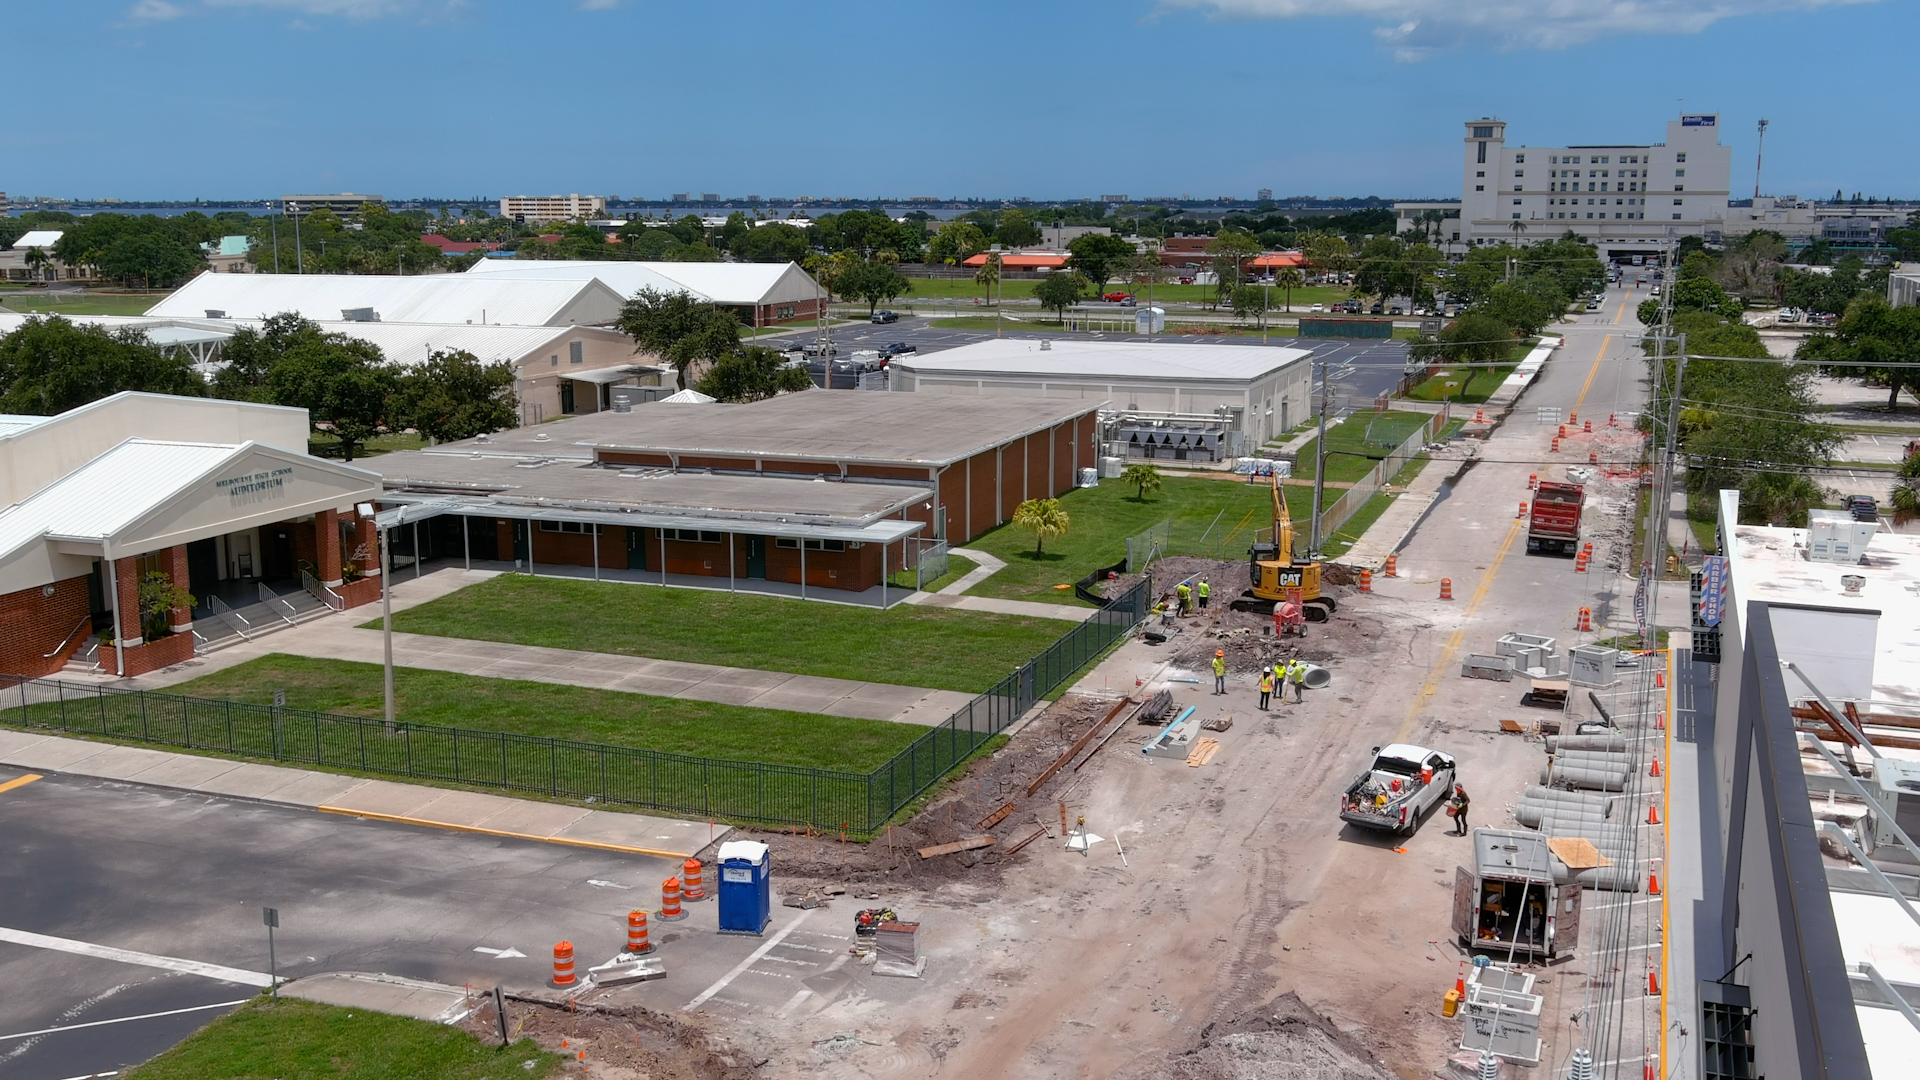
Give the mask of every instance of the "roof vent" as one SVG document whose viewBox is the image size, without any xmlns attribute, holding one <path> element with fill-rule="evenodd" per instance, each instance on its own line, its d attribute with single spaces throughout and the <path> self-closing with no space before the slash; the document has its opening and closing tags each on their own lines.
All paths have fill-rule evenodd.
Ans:
<svg viewBox="0 0 1920 1080">
<path fill-rule="evenodd" d="M 1860 596 L 1865 583 L 1865 576 L 1856 574 L 1842 574 L 1840 580 L 1844 594 L 1851 596 Z"/>
<path fill-rule="evenodd" d="M 1043 351 L 1050 351 L 1052 347 L 1051 339 L 1042 339 L 1039 344 L 1039 349 Z"/>
<path fill-rule="evenodd" d="M 205 317 L 211 319 L 223 319 L 227 318 L 227 312 L 223 309 L 205 309 Z"/>
<path fill-rule="evenodd" d="M 360 308 L 342 309 L 341 316 L 343 321 L 354 322 L 376 322 L 380 321 L 378 313 L 372 307 L 362 307 Z"/>
</svg>

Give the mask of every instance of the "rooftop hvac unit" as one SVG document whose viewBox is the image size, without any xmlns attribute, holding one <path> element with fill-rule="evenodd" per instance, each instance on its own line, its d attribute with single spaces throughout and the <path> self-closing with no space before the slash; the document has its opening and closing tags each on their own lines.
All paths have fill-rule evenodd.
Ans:
<svg viewBox="0 0 1920 1080">
<path fill-rule="evenodd" d="M 1865 563 L 1868 544 L 1878 528 L 1877 521 L 1857 522 L 1844 512 L 1817 509 L 1808 511 L 1808 533 L 1807 556 L 1810 561 L 1845 563 Z"/>
<path fill-rule="evenodd" d="M 1111 479 L 1120 477 L 1124 471 L 1125 465 L 1125 458 L 1116 456 L 1109 456 L 1100 458 L 1099 474 L 1101 478 Z"/>
<path fill-rule="evenodd" d="M 205 309 L 205 317 L 211 319 L 224 319 L 228 316 L 224 309 Z"/>
<path fill-rule="evenodd" d="M 1876 809 L 1869 812 L 1869 820 L 1860 830 L 1867 852 L 1877 860 L 1891 859 L 1910 863 L 1912 859 L 1898 840 L 1895 823 L 1910 837 L 1920 837 L 1920 762 L 1881 757 L 1875 760 L 1873 783 L 1875 798 L 1889 812 L 1883 815 Z"/>
<path fill-rule="evenodd" d="M 380 322 L 377 311 L 370 307 L 360 307 L 362 308 L 342 309 L 342 321 L 355 322 Z"/>
</svg>

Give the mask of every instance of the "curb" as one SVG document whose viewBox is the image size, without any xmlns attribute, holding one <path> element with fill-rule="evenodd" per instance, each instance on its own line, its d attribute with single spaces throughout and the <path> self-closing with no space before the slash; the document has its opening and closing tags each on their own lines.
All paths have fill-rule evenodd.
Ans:
<svg viewBox="0 0 1920 1080">
<path fill-rule="evenodd" d="M 688 857 L 685 853 L 560 837 L 541 836 L 431 820 L 334 806 L 321 805 L 313 808 L 320 812 L 392 823 L 435 828 L 466 833 L 563 845 L 631 854 L 638 854 L 678 860 Z"/>
</svg>

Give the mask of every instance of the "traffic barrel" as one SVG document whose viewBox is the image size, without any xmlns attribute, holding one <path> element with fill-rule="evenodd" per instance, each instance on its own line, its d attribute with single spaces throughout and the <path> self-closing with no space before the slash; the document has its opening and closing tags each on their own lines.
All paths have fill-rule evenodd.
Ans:
<svg viewBox="0 0 1920 1080">
<path fill-rule="evenodd" d="M 1521 519 L 1526 518 L 1528 510 L 1528 504 L 1525 500 L 1518 503 L 1518 508 L 1516 518 Z"/>
<path fill-rule="evenodd" d="M 641 910 L 631 910 L 628 917 L 628 940 L 626 948 L 630 954 L 645 954 L 651 952 L 653 947 L 650 943 L 647 912 Z"/>
<path fill-rule="evenodd" d="M 1440 584 L 1440 592 L 1439 599 L 1444 600 L 1452 600 L 1452 583 L 1450 578 L 1442 577 Z"/>
<path fill-rule="evenodd" d="M 1484 411 L 1485 410 L 1477 408 L 1474 419 L 1474 423 L 1485 423 Z"/>
<path fill-rule="evenodd" d="M 1529 475 L 1528 486 L 1530 490 L 1538 490 L 1539 484 L 1538 473 L 1533 473 Z"/>
<path fill-rule="evenodd" d="M 1372 591 L 1371 586 L 1371 572 L 1363 568 L 1360 572 L 1358 590 L 1363 593 L 1369 593 Z"/>
<path fill-rule="evenodd" d="M 574 970 L 574 947 L 570 941 L 562 941 L 555 944 L 553 956 L 553 976 L 548 985 L 554 988 L 561 989 L 573 987 L 577 981 Z"/>
<path fill-rule="evenodd" d="M 1557 437 L 1552 440 L 1550 448 L 1550 452 L 1554 453 L 1558 453 L 1560 449 L 1560 438 Z"/>
<path fill-rule="evenodd" d="M 1391 578 L 1397 576 L 1397 555 L 1391 553 L 1386 560 L 1383 576 Z"/>
<path fill-rule="evenodd" d="M 1599 464 L 1598 459 L 1597 450 L 1590 450 L 1588 464 L 1593 465 Z"/>
<path fill-rule="evenodd" d="M 696 858 L 688 858 L 683 865 L 682 886 L 682 898 L 690 902 L 703 900 L 707 898 L 703 885 L 702 863 Z"/>
<path fill-rule="evenodd" d="M 677 921 L 686 917 L 681 902 L 681 883 L 678 877 L 670 877 L 663 882 L 662 891 L 662 906 L 658 916 L 664 921 Z"/>
<path fill-rule="evenodd" d="M 1583 422 L 1583 433 L 1592 434 L 1593 427 L 1591 419 Z"/>
<path fill-rule="evenodd" d="M 1576 630 L 1580 632 L 1587 632 L 1591 630 L 1591 617 L 1590 608 L 1582 606 L 1578 611 L 1578 619 Z"/>
</svg>

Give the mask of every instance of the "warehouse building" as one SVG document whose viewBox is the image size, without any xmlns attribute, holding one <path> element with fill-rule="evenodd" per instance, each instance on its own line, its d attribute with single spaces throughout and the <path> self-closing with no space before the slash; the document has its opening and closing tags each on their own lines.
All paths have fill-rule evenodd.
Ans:
<svg viewBox="0 0 1920 1080">
<path fill-rule="evenodd" d="M 664 293 L 684 293 L 700 301 L 733 310 L 746 326 L 768 326 L 818 318 L 827 300 L 826 292 L 799 264 L 543 260 L 482 259 L 463 276 L 495 280 L 544 281 L 575 279 L 597 279 L 622 298 L 629 298 L 645 287 Z"/>
<path fill-rule="evenodd" d="M 379 476 L 355 466 L 311 457 L 306 452 L 309 423 L 305 410 L 219 400 L 122 393 L 55 416 L 0 416 L 0 643 L 0 672 L 36 676 L 57 672 L 78 654 L 97 655 L 100 670 L 130 677 L 193 657 L 203 637 L 195 621 L 218 610 L 215 600 L 239 608 L 271 595 L 300 594 L 306 606 L 343 609 L 378 598 L 377 563 L 371 555 L 372 526 L 358 515 L 358 506 L 380 494 Z M 156 573 L 193 594 L 199 604 L 141 617 L 139 593 L 142 580 Z"/>
<path fill-rule="evenodd" d="M 896 357 L 890 364 L 890 389 L 901 392 L 944 396 L 1105 401 L 1126 428 L 1109 437 L 1124 443 L 1128 456 L 1210 460 L 1241 456 L 1305 419 L 1310 413 L 1311 350 L 1290 347 L 1001 338 L 927 354 Z"/>
<path fill-rule="evenodd" d="M 423 520 L 417 540 L 409 529 L 396 537 L 394 549 L 421 557 L 505 563 L 554 573 L 849 599 L 885 603 L 902 598 L 883 582 L 886 573 L 915 566 L 922 550 L 945 540 L 958 545 L 1008 520 L 1025 499 L 1057 496 L 1073 488 L 1079 469 L 1093 465 L 1096 401 L 954 400 L 894 395 L 803 392 L 749 404 L 654 404 L 372 459 L 365 464 L 383 475 L 386 503 L 415 506 Z"/>
<path fill-rule="evenodd" d="M 585 275 L 535 280 L 495 280 L 483 275 L 441 274 L 409 277 L 374 275 L 220 274 L 207 271 L 151 307 L 145 314 L 166 318 L 211 319 L 260 319 L 290 311 L 316 321 L 336 321 L 533 326 L 606 326 L 616 321 L 626 296 Z"/>
</svg>

